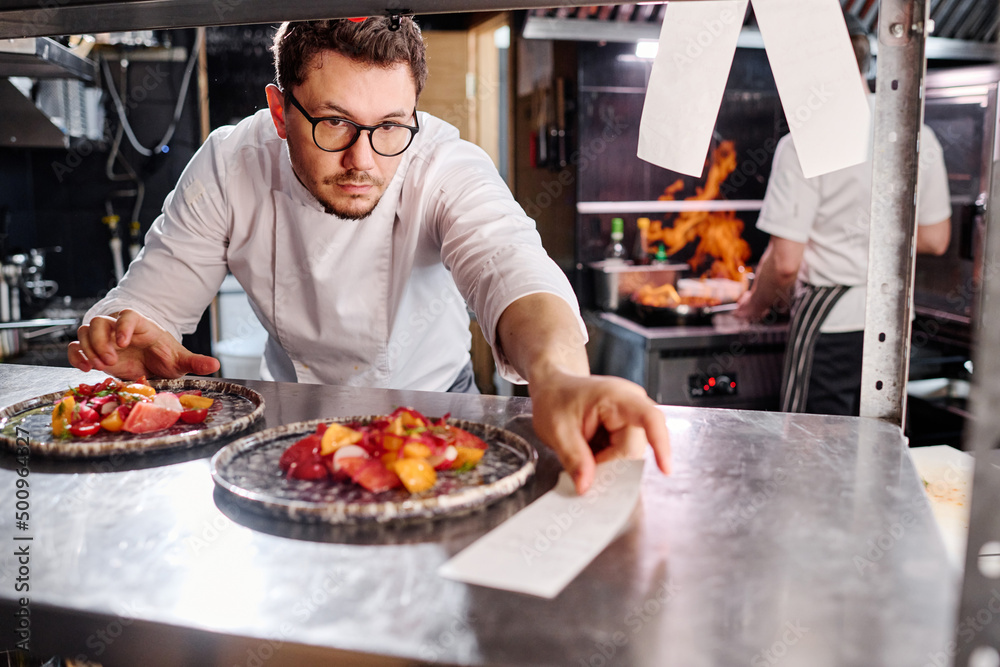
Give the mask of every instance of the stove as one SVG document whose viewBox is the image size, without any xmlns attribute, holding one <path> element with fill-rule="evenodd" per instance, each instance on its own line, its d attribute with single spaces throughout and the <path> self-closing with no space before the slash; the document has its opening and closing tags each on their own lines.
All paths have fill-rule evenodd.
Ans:
<svg viewBox="0 0 1000 667">
<path fill-rule="evenodd" d="M 710 326 L 646 327 L 618 314 L 609 312 L 588 312 L 585 317 L 592 332 L 593 372 L 627 378 L 644 387 L 658 404 L 764 410 L 778 410 L 782 365 L 788 327 L 787 322 L 770 324 L 748 324 L 725 314 L 716 315 Z"/>
</svg>

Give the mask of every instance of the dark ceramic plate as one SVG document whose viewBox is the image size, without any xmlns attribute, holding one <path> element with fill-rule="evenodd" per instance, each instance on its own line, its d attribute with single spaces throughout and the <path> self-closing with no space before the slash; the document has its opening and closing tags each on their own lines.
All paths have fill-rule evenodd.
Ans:
<svg viewBox="0 0 1000 667">
<path fill-rule="evenodd" d="M 203 395 L 215 399 L 206 420 L 199 424 L 178 423 L 168 429 L 145 434 L 111 433 L 104 432 L 88 438 L 54 439 L 51 428 L 51 416 L 54 404 L 64 394 L 65 390 L 48 394 L 21 402 L 0 410 L 0 440 L 7 449 L 15 449 L 20 435 L 22 444 L 27 439 L 31 454 L 59 458 L 96 458 L 122 453 L 134 454 L 188 448 L 237 434 L 252 425 L 263 415 L 264 401 L 260 394 L 244 386 L 219 380 L 182 378 L 173 380 L 153 380 L 149 383 L 159 391 L 201 390 Z"/>
<path fill-rule="evenodd" d="M 241 505 L 260 514 L 301 522 L 338 524 L 393 521 L 458 515 L 489 504 L 509 495 L 524 485 L 535 472 L 537 452 L 527 441 L 510 431 L 474 422 L 450 419 L 447 423 L 460 427 L 482 438 L 489 446 L 480 463 L 472 470 L 464 472 L 438 471 L 438 481 L 432 489 L 412 495 L 403 488 L 374 494 L 349 481 L 287 479 L 279 467 L 279 458 L 286 448 L 315 430 L 320 423 L 361 421 L 366 422 L 379 417 L 365 416 L 299 422 L 254 433 L 229 444 L 214 455 L 211 470 L 215 483 L 230 494 Z"/>
</svg>

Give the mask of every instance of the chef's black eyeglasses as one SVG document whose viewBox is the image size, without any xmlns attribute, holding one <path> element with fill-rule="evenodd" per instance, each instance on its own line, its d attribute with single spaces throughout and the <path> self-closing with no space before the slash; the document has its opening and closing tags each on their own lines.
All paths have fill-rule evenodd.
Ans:
<svg viewBox="0 0 1000 667">
<path fill-rule="evenodd" d="M 419 123 L 414 109 L 415 127 L 392 122 L 386 122 L 371 126 L 362 125 L 347 119 L 338 117 L 325 117 L 315 118 L 310 115 L 295 98 L 290 91 L 287 98 L 312 125 L 314 142 L 322 150 L 329 152 L 341 152 L 354 145 L 362 131 L 367 131 L 371 147 L 377 154 L 387 157 L 392 157 L 400 154 L 406 150 L 419 130 Z"/>
</svg>

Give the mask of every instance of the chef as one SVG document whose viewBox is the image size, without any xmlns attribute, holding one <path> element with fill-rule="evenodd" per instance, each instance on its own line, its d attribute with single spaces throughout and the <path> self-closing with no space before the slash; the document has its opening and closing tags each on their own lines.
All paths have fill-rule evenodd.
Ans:
<svg viewBox="0 0 1000 667">
<path fill-rule="evenodd" d="M 216 129 L 189 163 L 146 237 L 145 246 L 117 287 L 88 312 L 67 355 L 74 366 L 127 378 L 214 373 L 221 366 L 215 358 L 191 353 L 179 343 L 182 334 L 192 332 L 229 271 L 239 280 L 268 335 L 262 372 L 267 380 L 438 391 L 473 391 L 467 305 L 474 311 L 505 379 L 529 384 L 536 434 L 554 449 L 581 493 L 591 485 L 596 461 L 619 456 L 641 456 L 648 440 L 664 473 L 668 470 L 669 444 L 663 416 L 639 386 L 619 378 L 589 376 L 585 330 L 572 289 L 559 268 L 545 254 L 533 222 L 516 203 L 485 152 L 461 139 L 456 128 L 416 108 L 428 72 L 419 27 L 409 17 L 392 26 L 387 18 L 283 23 L 273 40 L 277 84 L 266 87 L 267 107 L 236 125 Z M 588 443 L 603 426 L 611 443 L 595 457 Z"/>
<path fill-rule="evenodd" d="M 757 228 L 772 235 L 757 269 L 753 289 L 742 296 L 734 315 L 750 321 L 762 319 L 773 307 L 792 302 L 789 336 L 784 362 L 780 407 L 782 411 L 855 416 L 859 414 L 868 262 L 870 212 L 872 197 L 872 159 L 858 165 L 813 178 L 805 178 L 790 134 L 778 143 Z M 942 255 L 949 245 L 951 226 L 950 197 L 942 147 L 932 130 L 924 124 L 920 134 L 916 252 Z M 872 56 L 867 30 L 852 14 L 844 14 L 861 73 L 866 73 Z M 868 96 L 874 113 L 874 95 Z"/>
</svg>

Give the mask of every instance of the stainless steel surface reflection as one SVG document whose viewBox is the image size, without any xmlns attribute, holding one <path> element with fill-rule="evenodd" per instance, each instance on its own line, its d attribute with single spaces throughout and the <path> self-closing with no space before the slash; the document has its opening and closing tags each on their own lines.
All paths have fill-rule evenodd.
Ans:
<svg viewBox="0 0 1000 667">
<path fill-rule="evenodd" d="M 543 446 L 538 478 L 518 494 L 474 515 L 409 526 L 340 528 L 296 525 L 241 513 L 211 484 L 208 457 L 225 443 L 171 456 L 74 463 L 31 461 L 31 528 L 21 532 L 14 527 L 16 462 L 10 453 L 0 458 L 0 537 L 30 536 L 30 598 L 32 645 L 37 652 L 81 656 L 109 665 L 166 664 L 198 665 L 411 664 L 416 661 L 466 664 L 712 666 L 754 665 L 873 666 L 934 664 L 950 639 L 959 574 L 951 570 L 900 431 L 871 420 L 675 407 L 666 408 L 673 446 L 673 475 L 664 477 L 648 464 L 639 508 L 628 529 L 552 602 L 449 581 L 436 576 L 437 566 L 552 486 L 560 467 Z M 504 426 L 531 437 L 528 400 L 256 382 L 246 382 L 265 396 L 267 426 L 316 417 L 379 412 L 401 405 Z M 71 369 L 0 366 L 0 404 L 7 404 L 85 379 Z M 0 627 L 5 643 L 13 634 L 18 564 L 9 546 L 0 559 Z"/>
</svg>

